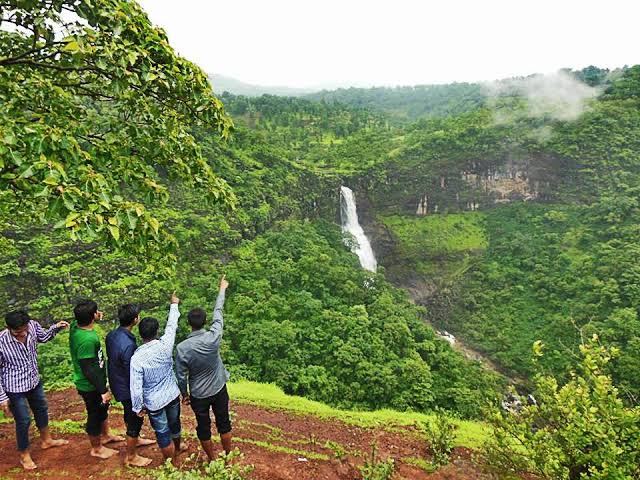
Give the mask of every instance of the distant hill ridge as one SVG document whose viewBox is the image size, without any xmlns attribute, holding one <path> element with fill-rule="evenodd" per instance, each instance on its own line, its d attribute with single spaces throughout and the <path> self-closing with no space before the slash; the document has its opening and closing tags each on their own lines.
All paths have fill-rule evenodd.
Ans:
<svg viewBox="0 0 640 480">
<path fill-rule="evenodd" d="M 562 69 L 555 74 L 549 75 L 533 74 L 526 77 L 516 77 L 503 79 L 492 82 L 456 82 L 445 84 L 430 84 L 395 86 L 359 87 L 339 85 L 310 88 L 298 88 L 282 86 L 268 87 L 248 84 L 233 78 L 220 75 L 210 75 L 214 90 L 219 95 L 226 91 L 232 94 L 250 97 L 258 97 L 265 94 L 279 96 L 300 97 L 317 102 L 338 103 L 352 107 L 372 110 L 386 113 L 392 121 L 404 122 L 429 117 L 446 117 L 459 115 L 485 107 L 492 97 L 509 93 L 526 96 L 534 90 L 534 97 L 539 100 L 540 94 L 553 97 L 549 100 L 555 103 L 565 98 L 557 98 L 559 94 L 571 96 L 573 90 L 583 90 L 582 86 L 605 88 L 628 67 L 612 71 L 594 66 L 590 66 L 580 70 Z"/>
<path fill-rule="evenodd" d="M 242 95 L 252 97 L 257 97 L 265 94 L 281 96 L 291 96 L 295 97 L 317 92 L 321 88 L 299 88 L 283 86 L 265 86 L 255 85 L 243 82 L 234 78 L 216 74 L 210 74 L 209 78 L 215 92 L 220 94 L 226 91 L 236 95 Z"/>
</svg>

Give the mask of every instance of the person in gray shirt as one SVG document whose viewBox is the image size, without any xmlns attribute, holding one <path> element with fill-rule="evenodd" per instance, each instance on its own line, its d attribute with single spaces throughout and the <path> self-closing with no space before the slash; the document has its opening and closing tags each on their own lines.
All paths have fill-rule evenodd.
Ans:
<svg viewBox="0 0 640 480">
<path fill-rule="evenodd" d="M 188 314 L 188 322 L 192 330 L 186 339 L 177 346 L 176 365 L 177 380 L 184 404 L 190 404 L 195 414 L 197 423 L 197 436 L 210 461 L 215 458 L 214 449 L 211 439 L 211 425 L 210 410 L 214 412 L 216 426 L 224 452 L 229 453 L 231 449 L 231 424 L 229 414 L 229 398 L 226 386 L 229 375 L 223 363 L 219 352 L 223 331 L 223 311 L 227 281 L 224 275 L 220 282 L 219 291 L 213 315 L 213 322 L 209 329 L 205 331 L 206 313 L 202 308 L 194 308 Z"/>
</svg>

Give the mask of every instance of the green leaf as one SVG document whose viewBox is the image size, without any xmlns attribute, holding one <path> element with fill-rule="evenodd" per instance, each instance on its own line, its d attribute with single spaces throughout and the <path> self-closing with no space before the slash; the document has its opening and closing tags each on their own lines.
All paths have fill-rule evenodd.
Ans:
<svg viewBox="0 0 640 480">
<path fill-rule="evenodd" d="M 156 235 L 158 234 L 159 229 L 160 225 L 158 221 L 158 220 L 153 217 L 148 218 L 148 222 L 151 227 Z"/>
<path fill-rule="evenodd" d="M 135 230 L 137 223 L 137 217 L 133 211 L 129 210 L 126 213 L 128 222 L 131 230 Z"/>
<path fill-rule="evenodd" d="M 59 229 L 65 227 L 66 225 L 66 219 L 64 219 L 59 221 L 54 225 L 53 229 Z"/>
<path fill-rule="evenodd" d="M 58 185 L 58 180 L 53 175 L 49 175 L 42 181 L 47 185 L 51 185 L 53 186 Z"/>
<path fill-rule="evenodd" d="M 108 229 L 113 238 L 117 241 L 119 240 L 120 236 L 120 231 L 118 227 L 113 225 L 108 225 Z"/>
<path fill-rule="evenodd" d="M 66 52 L 72 52 L 72 53 L 80 51 L 80 46 L 77 41 L 73 40 L 71 40 L 64 46 L 62 50 Z"/>
<path fill-rule="evenodd" d="M 34 175 L 34 166 L 32 165 L 30 165 L 26 170 L 22 172 L 18 178 L 28 178 Z"/>
<path fill-rule="evenodd" d="M 49 187 L 45 186 L 41 191 L 34 195 L 35 198 L 39 198 L 46 197 L 50 192 L 50 191 Z"/>
<path fill-rule="evenodd" d="M 77 223 L 75 220 L 80 217 L 80 213 L 74 212 L 69 214 L 66 218 L 65 222 L 65 226 L 68 228 L 75 226 Z"/>
<path fill-rule="evenodd" d="M 68 210 L 72 212 L 75 211 L 75 205 L 73 201 L 66 195 L 65 195 L 61 198 L 63 199 L 64 207 Z"/>
</svg>

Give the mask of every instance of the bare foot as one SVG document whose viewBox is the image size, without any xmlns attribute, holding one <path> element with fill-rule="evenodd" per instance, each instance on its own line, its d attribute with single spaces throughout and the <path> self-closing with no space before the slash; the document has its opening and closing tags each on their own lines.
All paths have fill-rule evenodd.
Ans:
<svg viewBox="0 0 640 480">
<path fill-rule="evenodd" d="M 117 435 L 110 435 L 101 438 L 101 444 L 104 445 L 109 443 L 113 443 L 125 441 L 125 438 L 121 436 Z"/>
<path fill-rule="evenodd" d="M 118 454 L 118 451 L 102 446 L 97 449 L 91 449 L 90 455 L 97 458 L 103 459 L 107 459 L 113 456 L 114 455 Z"/>
<path fill-rule="evenodd" d="M 20 462 L 22 466 L 25 470 L 33 470 L 37 468 L 37 466 L 30 456 L 30 453 L 26 452 L 28 453 L 22 454 L 20 456 Z"/>
<path fill-rule="evenodd" d="M 46 441 L 42 441 L 41 448 L 44 450 L 51 448 L 52 448 L 69 444 L 69 441 L 64 439 L 50 439 Z"/>
<path fill-rule="evenodd" d="M 145 446 L 152 445 L 156 443 L 156 440 L 144 438 L 138 438 L 137 446 L 142 447 L 140 446 Z"/>
<path fill-rule="evenodd" d="M 152 461 L 152 459 L 148 458 L 138 455 L 137 455 L 131 459 L 127 458 L 125 458 L 125 465 L 129 466 L 140 467 L 144 467 L 149 465 Z"/>
</svg>

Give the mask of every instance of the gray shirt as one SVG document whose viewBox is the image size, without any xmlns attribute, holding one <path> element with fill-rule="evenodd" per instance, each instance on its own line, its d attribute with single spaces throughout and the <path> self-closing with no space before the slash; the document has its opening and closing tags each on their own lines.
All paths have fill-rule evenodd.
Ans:
<svg viewBox="0 0 640 480">
<path fill-rule="evenodd" d="M 182 395 L 187 395 L 187 382 L 190 394 L 195 398 L 206 398 L 214 395 L 222 389 L 229 378 L 229 374 L 223 364 L 219 351 L 223 330 L 223 310 L 225 298 L 225 291 L 220 291 L 216 303 L 213 315 L 213 322 L 209 330 L 201 329 L 190 333 L 186 339 L 177 346 L 176 365 L 177 382 Z"/>
</svg>

